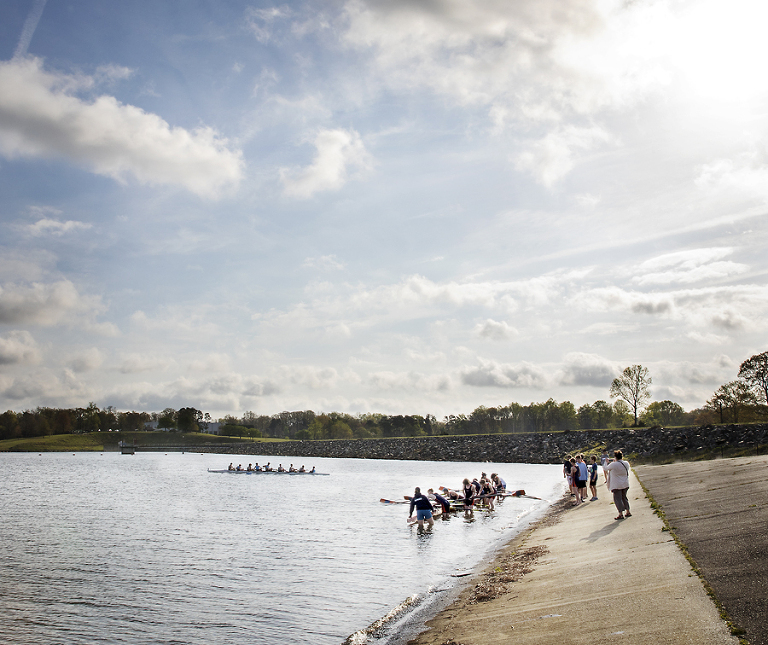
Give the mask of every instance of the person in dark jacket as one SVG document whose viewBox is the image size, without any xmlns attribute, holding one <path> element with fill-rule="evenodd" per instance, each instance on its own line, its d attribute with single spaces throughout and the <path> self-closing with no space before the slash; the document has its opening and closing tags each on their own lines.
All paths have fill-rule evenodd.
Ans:
<svg viewBox="0 0 768 645">
<path fill-rule="evenodd" d="M 409 519 L 411 519 L 415 508 L 417 512 L 417 519 L 419 527 L 423 528 L 425 519 L 428 523 L 429 527 L 431 527 L 435 524 L 432 515 L 432 503 L 426 496 L 422 494 L 419 487 L 416 487 L 410 504 Z"/>
</svg>

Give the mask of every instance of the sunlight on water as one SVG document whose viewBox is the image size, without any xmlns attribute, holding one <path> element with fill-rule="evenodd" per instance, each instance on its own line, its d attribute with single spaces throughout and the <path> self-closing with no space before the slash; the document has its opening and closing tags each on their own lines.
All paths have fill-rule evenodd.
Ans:
<svg viewBox="0 0 768 645">
<path fill-rule="evenodd" d="M 256 637 L 263 643 L 341 644 L 348 636 L 360 644 L 386 635 L 386 628 L 436 589 L 445 589 L 458 579 L 451 575 L 470 570 L 516 532 L 525 518 L 546 508 L 546 502 L 509 498 L 493 513 L 477 513 L 471 522 L 460 515 L 438 523 L 430 533 L 407 524 L 408 505 L 381 505 L 379 498 L 401 500 L 416 487 L 458 487 L 463 477 L 498 470 L 512 489 L 525 488 L 529 494 L 554 500 L 563 490 L 559 466 L 317 459 L 305 465 L 332 474 L 328 477 L 209 474 L 206 469 L 226 468 L 231 456 L 144 452 L 140 454 L 0 454 L 6 481 L 0 493 L 2 555 L 0 559 L 0 616 L 5 642 L 13 645 L 30 642 L 82 643 L 225 644 Z M 267 461 L 256 456 L 241 459 Z"/>
</svg>

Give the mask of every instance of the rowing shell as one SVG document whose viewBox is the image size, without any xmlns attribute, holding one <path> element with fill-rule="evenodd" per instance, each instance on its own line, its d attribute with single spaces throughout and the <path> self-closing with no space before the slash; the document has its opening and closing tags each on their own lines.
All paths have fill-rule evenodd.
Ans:
<svg viewBox="0 0 768 645">
<path fill-rule="evenodd" d="M 277 475 L 303 475 L 324 476 L 328 476 L 330 473 L 308 472 L 297 472 L 283 471 L 283 472 L 274 470 L 268 471 L 251 471 L 243 470 L 213 469 L 206 470 L 210 473 L 246 474 L 249 475 L 268 475 L 272 474 Z"/>
</svg>

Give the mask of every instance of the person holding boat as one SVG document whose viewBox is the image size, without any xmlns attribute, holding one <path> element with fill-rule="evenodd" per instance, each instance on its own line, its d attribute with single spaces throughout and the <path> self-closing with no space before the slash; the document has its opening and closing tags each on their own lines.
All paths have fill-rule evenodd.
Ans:
<svg viewBox="0 0 768 645">
<path fill-rule="evenodd" d="M 470 482 L 468 478 L 463 479 L 463 488 L 464 500 L 465 512 L 473 513 L 473 506 L 475 494 L 475 489 Z"/>
<path fill-rule="evenodd" d="M 483 478 L 480 483 L 481 487 L 481 496 L 484 500 L 484 503 L 491 511 L 494 510 L 494 502 L 496 490 L 490 480 Z"/>
<path fill-rule="evenodd" d="M 447 513 L 451 510 L 450 503 L 446 498 L 439 494 L 434 492 L 434 491 L 431 487 L 428 491 L 428 498 L 435 501 L 440 504 L 443 513 Z"/>
<path fill-rule="evenodd" d="M 417 521 L 420 528 L 423 528 L 425 519 L 428 523 L 430 528 L 435 524 L 432 515 L 432 504 L 428 497 L 422 494 L 419 487 L 416 487 L 410 503 L 409 521 L 412 517 L 415 508 L 417 512 Z"/>
</svg>

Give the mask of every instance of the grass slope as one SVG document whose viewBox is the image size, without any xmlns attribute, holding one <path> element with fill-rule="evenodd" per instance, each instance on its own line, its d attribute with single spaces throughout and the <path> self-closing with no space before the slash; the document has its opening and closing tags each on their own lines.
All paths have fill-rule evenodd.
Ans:
<svg viewBox="0 0 768 645">
<path fill-rule="evenodd" d="M 179 446 L 227 445 L 238 443 L 269 441 L 278 441 L 274 439 L 243 439 L 235 437 L 226 437 L 200 433 L 142 432 L 97 432 L 95 433 L 54 435 L 43 437 L 9 439 L 0 441 L 0 452 L 38 452 L 65 451 L 69 452 L 117 450 L 119 441 L 146 447 Z"/>
</svg>

